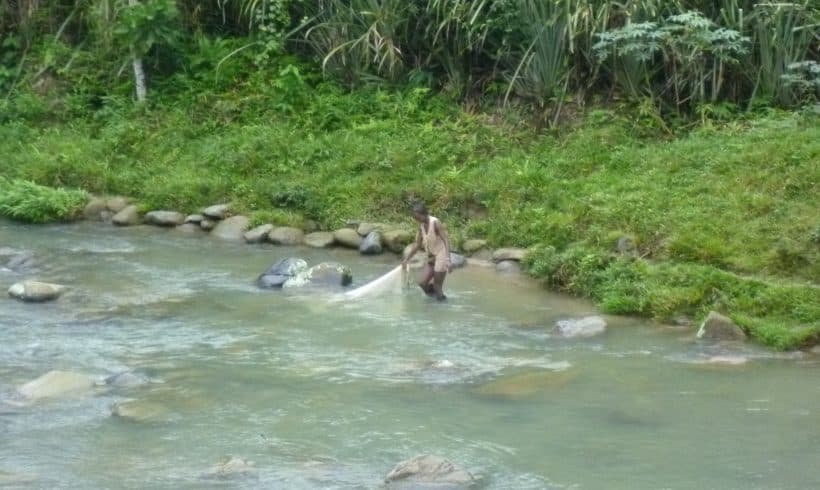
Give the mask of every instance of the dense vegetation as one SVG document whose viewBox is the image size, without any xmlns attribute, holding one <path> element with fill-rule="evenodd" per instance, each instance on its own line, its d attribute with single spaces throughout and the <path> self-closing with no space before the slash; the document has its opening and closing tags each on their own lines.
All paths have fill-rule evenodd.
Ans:
<svg viewBox="0 0 820 490">
<path fill-rule="evenodd" d="M 495 0 L 145 1 L 0 1 L 0 175 L 0 214 L 35 222 L 72 217 L 85 195 L 39 185 L 137 197 L 145 208 L 193 209 L 227 199 L 256 221 L 335 228 L 351 217 L 406 222 L 407 203 L 422 198 L 446 220 L 457 240 L 483 236 L 493 244 L 534 247 L 527 266 L 550 287 L 593 298 L 608 312 L 645 315 L 668 321 L 684 315 L 697 320 L 712 308 L 726 313 L 760 341 L 785 349 L 820 341 L 820 192 L 820 121 L 815 104 L 820 91 L 818 56 L 820 16 L 812 1 L 790 3 L 638 1 L 626 2 Z M 135 59 L 147 75 L 147 102 L 133 102 Z M 614 246 L 622 238 L 635 248 L 618 253 Z"/>
</svg>

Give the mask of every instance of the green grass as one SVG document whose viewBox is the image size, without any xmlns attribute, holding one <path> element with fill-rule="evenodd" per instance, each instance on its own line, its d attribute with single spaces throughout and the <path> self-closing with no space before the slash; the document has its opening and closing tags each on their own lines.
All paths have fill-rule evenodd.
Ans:
<svg viewBox="0 0 820 490">
<path fill-rule="evenodd" d="M 409 223 L 408 202 L 422 198 L 449 225 L 455 238 L 487 237 L 491 244 L 537 247 L 529 263 L 531 272 L 550 286 L 595 299 L 607 312 L 644 315 L 666 321 L 682 313 L 698 320 L 712 308 L 727 314 L 759 341 L 785 350 L 820 341 L 820 259 L 820 120 L 809 113 L 769 113 L 717 126 L 706 125 L 673 137 L 655 135 L 625 110 L 595 110 L 563 132 L 538 135 L 525 127 L 494 121 L 488 115 L 463 113 L 451 102 L 418 90 L 362 90 L 349 94 L 331 86 L 297 87 L 299 105 L 282 107 L 282 94 L 262 83 L 196 99 L 169 98 L 153 108 L 134 110 L 108 106 L 90 116 L 43 124 L 22 117 L 0 124 L 0 174 L 48 186 L 77 188 L 100 194 L 123 194 L 137 198 L 145 208 L 172 208 L 186 213 L 217 202 L 230 202 L 258 223 L 301 225 L 311 221 L 328 230 L 341 226 L 350 218 Z M 637 243 L 636 258 L 614 255 L 615 242 L 628 235 Z"/>
<path fill-rule="evenodd" d="M 0 176 L 0 215 L 19 221 L 33 223 L 45 223 L 57 221 L 69 221 L 78 217 L 88 199 L 87 193 L 81 190 L 69 190 L 42 186 L 26 180 L 9 180 Z"/>
</svg>

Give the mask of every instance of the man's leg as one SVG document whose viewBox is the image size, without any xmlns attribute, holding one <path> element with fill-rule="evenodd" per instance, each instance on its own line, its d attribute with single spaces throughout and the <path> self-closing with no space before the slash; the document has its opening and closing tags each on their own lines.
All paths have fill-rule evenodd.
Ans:
<svg viewBox="0 0 820 490">
<path fill-rule="evenodd" d="M 428 295 L 434 295 L 434 285 L 430 283 L 434 278 L 434 272 L 432 264 L 426 264 L 420 277 L 418 284 L 421 289 Z"/>
<path fill-rule="evenodd" d="M 433 287 L 436 299 L 442 301 L 447 299 L 443 292 L 443 283 L 447 273 L 445 270 L 441 272 L 434 272 L 433 279 Z"/>
</svg>

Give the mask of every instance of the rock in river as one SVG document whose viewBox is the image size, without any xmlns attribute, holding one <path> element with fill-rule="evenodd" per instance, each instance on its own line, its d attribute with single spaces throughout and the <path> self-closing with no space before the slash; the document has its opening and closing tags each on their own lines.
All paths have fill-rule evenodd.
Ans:
<svg viewBox="0 0 820 490">
<path fill-rule="evenodd" d="M 244 234 L 247 230 L 250 222 L 249 218 L 245 216 L 237 215 L 228 218 L 222 221 L 218 222 L 211 232 L 211 235 L 226 240 L 240 241 L 244 240 Z M 200 225 L 204 227 L 204 222 Z"/>
<path fill-rule="evenodd" d="M 389 488 L 412 488 L 416 489 L 451 488 L 465 488 L 475 483 L 475 478 L 467 471 L 458 467 L 448 460 L 439 456 L 423 454 L 400 463 L 386 475 L 385 480 Z"/>
<path fill-rule="evenodd" d="M 599 316 L 590 316 L 585 318 L 560 320 L 556 322 L 555 331 L 564 337 L 589 337 L 603 333 L 606 329 L 607 324 L 605 320 Z"/>
<path fill-rule="evenodd" d="M 89 391 L 94 387 L 94 380 L 89 376 L 77 373 L 60 371 L 51 371 L 25 384 L 18 388 L 18 392 L 25 397 L 32 400 L 57 397 L 69 394 L 77 394 Z"/>
<path fill-rule="evenodd" d="M 266 271 L 259 276 L 257 280 L 257 286 L 264 288 L 282 288 L 286 281 L 295 277 L 299 274 L 307 271 L 308 267 L 307 262 L 300 258 L 290 257 L 279 261 L 273 265 Z"/>
<path fill-rule="evenodd" d="M 745 332 L 729 318 L 712 310 L 701 325 L 696 337 L 700 339 L 721 340 L 745 340 L 746 336 Z"/>
<path fill-rule="evenodd" d="M 66 287 L 62 285 L 53 284 L 29 280 L 14 284 L 8 290 L 9 295 L 17 299 L 27 302 L 43 302 L 57 299 L 64 291 Z"/>
</svg>

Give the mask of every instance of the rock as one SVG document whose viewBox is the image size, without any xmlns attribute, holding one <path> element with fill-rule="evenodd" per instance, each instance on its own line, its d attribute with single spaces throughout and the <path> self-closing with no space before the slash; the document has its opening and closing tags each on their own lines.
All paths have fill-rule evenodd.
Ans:
<svg viewBox="0 0 820 490">
<path fill-rule="evenodd" d="M 216 224 L 216 221 L 209 219 L 206 218 L 202 219 L 200 223 L 200 227 L 205 231 L 211 231 L 215 228 Z"/>
<path fill-rule="evenodd" d="M 315 232 L 307 234 L 304 238 L 304 244 L 311 247 L 318 248 L 324 248 L 332 246 L 335 242 L 334 234 L 331 232 Z"/>
<path fill-rule="evenodd" d="M 192 223 L 184 223 L 174 228 L 180 232 L 190 234 L 199 233 L 203 232 L 202 228 L 198 224 Z"/>
<path fill-rule="evenodd" d="M 365 237 L 374 231 L 382 232 L 386 229 L 386 225 L 382 223 L 377 223 L 361 222 L 356 229 L 357 232 L 360 236 Z"/>
<path fill-rule="evenodd" d="M 495 266 L 495 268 L 498 273 L 507 274 L 521 274 L 521 267 L 520 262 L 513 260 L 504 260 L 499 262 Z"/>
<path fill-rule="evenodd" d="M 371 231 L 360 244 L 359 249 L 359 253 L 366 255 L 373 255 L 382 253 L 382 237 L 380 231 Z"/>
<path fill-rule="evenodd" d="M 629 253 L 635 251 L 636 247 L 635 241 L 632 237 L 628 236 L 622 236 L 617 240 L 616 245 L 616 251 L 620 253 Z"/>
<path fill-rule="evenodd" d="M 97 197 L 92 197 L 86 205 L 83 211 L 83 215 L 85 219 L 94 220 L 102 220 L 102 213 L 107 210 L 106 203 L 104 199 Z"/>
<path fill-rule="evenodd" d="M 254 463 L 244 459 L 231 456 L 228 456 L 201 475 L 201 479 L 212 480 L 221 480 L 258 478 L 258 473 Z"/>
<path fill-rule="evenodd" d="M 106 199 L 106 206 L 108 210 L 115 214 L 119 213 L 126 208 L 129 204 L 128 199 L 120 196 L 116 196 Z"/>
<path fill-rule="evenodd" d="M 244 239 L 244 233 L 248 229 L 250 220 L 247 216 L 237 215 L 225 219 L 217 224 L 211 232 L 211 235 L 224 240 L 240 241 Z"/>
<path fill-rule="evenodd" d="M 414 237 L 413 235 L 405 230 L 397 229 L 385 231 L 382 235 L 382 240 L 386 248 L 395 253 L 401 253 L 405 246 L 413 241 Z"/>
<path fill-rule="evenodd" d="M 281 288 L 287 280 L 291 279 L 302 273 L 306 272 L 308 268 L 307 264 L 303 259 L 291 257 L 279 261 L 273 265 L 266 271 L 259 276 L 257 280 L 257 286 L 264 288 Z"/>
<path fill-rule="evenodd" d="M 555 331 L 563 337 L 589 337 L 603 333 L 606 329 L 607 325 L 605 320 L 599 316 L 591 316 L 578 319 L 572 319 L 560 320 L 556 322 Z"/>
<path fill-rule="evenodd" d="M 304 234 L 301 229 L 293 227 L 276 227 L 271 230 L 268 235 L 268 239 L 271 243 L 279 245 L 288 245 L 292 246 L 299 245 L 303 242 Z"/>
<path fill-rule="evenodd" d="M 205 218 L 202 214 L 191 214 L 186 217 L 184 223 L 190 223 L 199 225 Z"/>
<path fill-rule="evenodd" d="M 107 377 L 104 381 L 107 386 L 118 388 L 133 388 L 147 384 L 151 381 L 147 377 L 139 373 L 132 371 L 124 371 Z"/>
<path fill-rule="evenodd" d="M 119 226 L 132 226 L 139 223 L 139 211 L 136 205 L 129 205 L 118 212 L 112 217 L 112 224 Z"/>
<path fill-rule="evenodd" d="M 321 263 L 286 280 L 282 287 L 286 288 L 299 287 L 310 285 L 338 287 L 339 286 L 348 286 L 352 281 L 352 271 L 347 267 L 337 263 Z"/>
<path fill-rule="evenodd" d="M 229 212 L 229 205 L 225 204 L 218 204 L 207 207 L 201 212 L 205 217 L 216 220 L 223 220 L 228 216 Z"/>
<path fill-rule="evenodd" d="M 517 248 L 501 248 L 493 251 L 492 259 L 494 262 L 498 262 L 506 260 L 512 260 L 519 261 L 523 260 L 527 252 L 527 249 Z"/>
<path fill-rule="evenodd" d="M 28 302 L 43 302 L 57 299 L 65 291 L 65 286 L 29 280 L 13 284 L 8 291 L 9 295 L 17 299 Z"/>
<path fill-rule="evenodd" d="M 729 318 L 714 311 L 710 311 L 707 317 L 701 325 L 697 333 L 697 338 L 701 339 L 718 340 L 746 340 L 746 333 Z"/>
<path fill-rule="evenodd" d="M 475 478 L 467 471 L 456 466 L 447 459 L 438 456 L 423 454 L 399 463 L 385 476 L 385 481 L 388 485 L 397 484 L 401 487 L 412 484 L 412 488 L 441 488 L 466 487 L 475 483 Z"/>
<path fill-rule="evenodd" d="M 114 213 L 106 209 L 101 212 L 99 216 L 100 221 L 102 221 L 106 223 L 111 223 Z"/>
<path fill-rule="evenodd" d="M 463 267 L 467 265 L 466 258 L 462 255 L 451 251 L 450 256 L 450 263 L 453 268 L 459 268 Z"/>
<path fill-rule="evenodd" d="M 474 253 L 487 247 L 487 241 L 482 239 L 470 239 L 465 241 L 462 245 L 462 249 L 467 255 L 471 255 Z"/>
<path fill-rule="evenodd" d="M 34 400 L 46 398 L 51 398 L 71 394 L 76 394 L 89 391 L 94 387 L 94 381 L 91 377 L 78 373 L 59 371 L 51 371 L 23 385 L 18 390 L 19 393 L 30 400 Z"/>
<path fill-rule="evenodd" d="M 493 262 L 493 253 L 489 248 L 484 248 L 470 255 L 470 259 L 482 261 Z"/>
<path fill-rule="evenodd" d="M 337 244 L 350 248 L 358 249 L 364 239 L 353 229 L 348 228 L 345 228 L 334 231 L 334 239 Z"/>
<path fill-rule="evenodd" d="M 484 384 L 472 391 L 476 394 L 482 396 L 498 398 L 515 398 L 562 389 L 578 375 L 567 368 L 560 370 L 539 370 L 503 376 Z"/>
<path fill-rule="evenodd" d="M 265 241 L 270 231 L 274 228 L 272 224 L 263 224 L 252 229 L 244 233 L 244 238 L 247 243 L 260 243 Z"/>
<path fill-rule="evenodd" d="M 180 213 L 175 211 L 155 210 L 147 213 L 144 217 L 144 222 L 151 225 L 158 226 L 177 226 L 183 224 L 185 216 Z"/>
<path fill-rule="evenodd" d="M 159 403 L 140 400 L 125 400 L 127 401 L 118 402 L 112 405 L 111 412 L 112 416 L 135 422 L 146 423 L 159 422 L 168 420 L 170 416 L 170 410 L 165 406 Z"/>
</svg>

